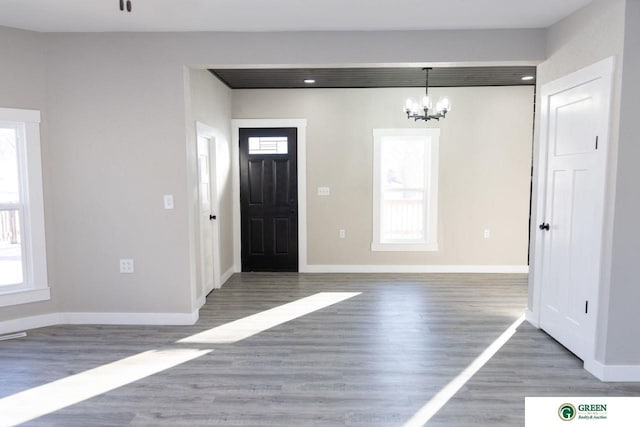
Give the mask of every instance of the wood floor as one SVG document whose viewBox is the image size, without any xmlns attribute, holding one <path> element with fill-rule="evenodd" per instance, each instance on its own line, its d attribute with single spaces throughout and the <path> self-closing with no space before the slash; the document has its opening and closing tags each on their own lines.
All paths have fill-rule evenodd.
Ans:
<svg viewBox="0 0 640 427">
<path fill-rule="evenodd" d="M 235 343 L 195 346 L 214 349 L 211 353 L 128 385 L 39 418 L 25 425 L 45 426 L 401 426 L 524 313 L 527 298 L 526 275 L 460 275 L 274 274 L 246 273 L 233 276 L 226 285 L 209 296 L 198 323 L 190 327 L 60 326 L 30 331 L 27 338 L 0 342 L 0 398 L 148 350 L 195 347 L 176 340 L 320 292 L 361 292 L 361 294 Z M 524 396 L 640 396 L 640 384 L 601 383 L 582 368 L 582 362 L 545 334 L 524 322 L 512 339 L 430 420 L 429 426 L 520 426 L 524 424 Z"/>
</svg>

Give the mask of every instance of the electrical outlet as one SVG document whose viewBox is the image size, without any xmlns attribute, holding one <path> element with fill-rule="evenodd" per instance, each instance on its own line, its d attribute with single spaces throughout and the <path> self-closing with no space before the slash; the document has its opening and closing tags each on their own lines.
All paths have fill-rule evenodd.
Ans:
<svg viewBox="0 0 640 427">
<path fill-rule="evenodd" d="M 346 238 L 346 231 L 344 229 L 340 229 L 339 232 L 339 238 L 342 239 Z"/>
<path fill-rule="evenodd" d="M 330 188 L 328 187 L 318 187 L 317 189 L 319 197 L 320 196 L 329 196 L 330 194 Z"/>
<path fill-rule="evenodd" d="M 485 229 L 484 232 L 484 237 L 485 239 L 489 239 L 491 236 L 491 230 L 489 229 Z"/>
<path fill-rule="evenodd" d="M 120 273 L 122 273 L 129 274 L 134 273 L 134 260 L 132 259 L 120 259 Z"/>
</svg>

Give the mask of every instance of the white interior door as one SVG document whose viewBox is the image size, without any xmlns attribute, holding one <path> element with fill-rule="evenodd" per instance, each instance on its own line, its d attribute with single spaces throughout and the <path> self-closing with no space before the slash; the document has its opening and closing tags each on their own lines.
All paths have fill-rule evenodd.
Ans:
<svg viewBox="0 0 640 427">
<path fill-rule="evenodd" d="M 217 254 L 214 251 L 216 241 L 216 231 L 217 226 L 214 202 L 216 200 L 215 183 L 215 147 L 212 139 L 198 134 L 197 141 L 198 171 L 199 185 L 200 240 L 201 274 L 201 292 L 205 295 L 209 293 L 216 285 L 215 280 L 217 274 L 215 258 Z"/>
<path fill-rule="evenodd" d="M 564 86 L 556 84 L 553 91 L 543 91 L 545 114 L 542 131 L 547 137 L 546 176 L 546 195 L 544 217 L 539 231 L 542 235 L 542 284 L 539 326 L 583 360 L 592 355 L 595 340 L 603 223 L 605 179 L 607 153 L 610 80 L 585 74 L 578 80 L 567 79 Z"/>
</svg>

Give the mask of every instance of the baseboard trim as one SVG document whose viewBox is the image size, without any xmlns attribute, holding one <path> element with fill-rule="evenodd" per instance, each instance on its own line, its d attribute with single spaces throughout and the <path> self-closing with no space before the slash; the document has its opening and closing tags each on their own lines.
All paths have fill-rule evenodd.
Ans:
<svg viewBox="0 0 640 427">
<path fill-rule="evenodd" d="M 90 325 L 96 325 L 100 324 L 107 325 L 174 325 L 178 326 L 191 325 L 195 324 L 199 317 L 199 313 L 196 309 L 193 313 L 89 313 L 77 312 L 55 313 L 19 318 L 0 322 L 0 334 L 4 334 L 51 326 L 66 324 L 70 324 L 79 325 L 83 324 Z"/>
<path fill-rule="evenodd" d="M 234 274 L 235 270 L 233 266 L 230 268 L 222 274 L 220 282 L 222 287 L 231 277 Z"/>
<path fill-rule="evenodd" d="M 206 302 L 206 295 L 201 295 L 198 299 L 196 303 L 196 310 L 198 310 L 204 306 Z"/>
<path fill-rule="evenodd" d="M 538 320 L 537 314 L 532 311 L 528 309 L 526 310 L 525 311 L 525 320 L 532 325 L 537 328 L 540 329 L 539 325 Z"/>
<path fill-rule="evenodd" d="M 522 274 L 527 274 L 530 268 L 526 265 L 307 265 L 302 272 L 313 273 L 477 273 Z"/>
<path fill-rule="evenodd" d="M 586 360 L 584 363 L 584 369 L 594 375 L 595 377 L 604 382 L 640 382 L 640 365 L 607 365 L 594 360 Z"/>
<path fill-rule="evenodd" d="M 39 315 L 26 317 L 0 322 L 0 334 L 4 334 L 24 331 L 44 327 L 55 325 L 62 323 L 60 313 L 50 313 Z"/>
<path fill-rule="evenodd" d="M 196 323 L 199 317 L 197 309 L 191 313 L 103 313 L 81 312 L 72 312 L 62 313 L 62 323 L 67 324 L 85 324 L 92 325 L 96 324 L 115 325 L 192 325 Z"/>
</svg>

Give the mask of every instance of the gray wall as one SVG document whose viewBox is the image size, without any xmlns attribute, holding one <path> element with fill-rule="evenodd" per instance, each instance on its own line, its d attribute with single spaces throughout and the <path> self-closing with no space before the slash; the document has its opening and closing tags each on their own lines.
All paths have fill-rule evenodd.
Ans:
<svg viewBox="0 0 640 427">
<path fill-rule="evenodd" d="M 544 59 L 544 30 L 288 33 L 144 33 L 38 34 L 1 29 L 0 93 L 5 107 L 41 108 L 45 122 L 42 130 L 49 277 L 57 310 L 81 312 L 162 312 L 189 313 L 193 307 L 195 278 L 192 206 L 193 186 L 186 133 L 188 129 L 185 113 L 185 67 L 252 65 L 327 65 L 448 62 L 477 63 L 536 63 Z M 33 304 L 0 309 L 0 321 L 50 311 L 51 304 Z M 135 258 L 136 274 L 118 274 L 118 258 Z M 162 194 L 174 194 L 175 210 L 162 209 Z"/>
<path fill-rule="evenodd" d="M 638 120 L 640 113 L 640 22 L 640 2 L 636 0 L 626 0 L 626 19 L 624 27 L 624 63 L 622 68 L 623 86 L 621 106 L 615 203 L 615 215 L 612 250 L 612 261 L 609 306 L 609 313 L 605 359 L 606 364 L 638 364 L 640 360 L 640 342 L 638 336 L 640 291 L 637 266 L 640 259 L 640 200 L 638 186 L 640 179 L 638 164 L 640 157 L 640 124 Z"/>
<path fill-rule="evenodd" d="M 46 207 L 46 238 L 48 257 L 48 266 L 49 284 L 52 288 L 52 297 L 51 301 L 0 308 L 0 321 L 21 317 L 53 312 L 57 311 L 57 303 L 59 299 L 56 293 L 56 268 L 51 256 L 54 247 L 53 243 L 55 238 L 54 234 L 51 230 L 54 226 L 53 213 L 50 207 L 52 186 L 51 173 L 51 165 L 46 160 L 51 152 L 49 142 L 46 137 L 47 127 L 45 73 L 46 63 L 44 41 L 44 36 L 37 33 L 0 27 L 0 107 L 34 109 L 42 111 L 41 121 L 44 195 Z"/>
<path fill-rule="evenodd" d="M 431 91 L 433 97 L 448 96 L 454 108 L 445 120 L 427 125 L 441 128 L 439 171 L 438 237 L 440 249 L 436 252 L 371 252 L 372 234 L 373 128 L 425 127 L 425 123 L 409 121 L 401 110 L 407 97 L 417 98 L 423 94 L 423 89 L 360 89 L 236 90 L 233 97 L 233 118 L 307 118 L 307 178 L 308 264 L 396 265 L 409 264 L 436 265 L 527 265 L 528 226 L 533 108 L 533 87 L 481 87 L 477 88 L 438 88 Z M 328 197 L 317 196 L 317 186 L 329 186 L 332 194 Z M 346 239 L 339 239 L 337 231 L 342 228 L 346 230 Z M 491 239 L 483 239 L 484 228 L 491 229 Z"/>
<path fill-rule="evenodd" d="M 193 166 L 189 169 L 189 191 L 191 212 L 190 216 L 192 232 L 189 233 L 192 238 L 191 249 L 192 268 L 191 275 L 194 279 L 192 284 L 195 288 L 193 304 L 200 296 L 200 286 L 195 285 L 201 283 L 200 252 L 200 240 L 194 237 L 199 235 L 199 225 L 200 219 L 198 199 L 198 175 L 195 166 L 197 161 L 195 121 L 206 124 L 215 131 L 216 163 L 215 167 L 218 201 L 213 203 L 220 231 L 220 275 L 233 267 L 233 229 L 231 159 L 231 113 L 232 91 L 207 70 L 187 69 L 185 73 L 186 87 L 186 95 L 187 163 Z"/>
<path fill-rule="evenodd" d="M 83 36 L 47 35 L 47 111 L 48 123 L 46 137 L 50 149 L 45 161 L 51 169 L 50 178 L 54 185 L 48 192 L 49 201 L 46 207 L 55 220 L 47 231 L 54 235 L 54 248 L 49 254 L 56 268 L 56 294 L 62 311 L 189 313 L 192 309 L 188 217 L 184 74 L 183 67 L 162 55 L 161 46 L 132 43 L 127 49 L 125 40 L 114 40 L 108 35 Z M 118 258 L 134 258 L 135 274 L 124 275 L 118 272 Z M 175 210 L 163 210 L 163 194 L 174 194 Z"/>
<path fill-rule="evenodd" d="M 613 237 L 614 214 L 613 209 L 616 190 L 616 175 L 619 140 L 620 103 L 622 90 L 622 66 L 624 45 L 625 0 L 597 0 L 549 28 L 547 36 L 547 60 L 538 65 L 538 95 L 542 85 L 613 55 L 616 62 L 612 100 L 610 145 L 611 149 L 608 165 L 608 177 L 605 206 L 606 210 L 605 214 L 604 239 L 601 264 L 602 268 L 600 306 L 601 311 L 598 330 L 596 358 L 603 362 L 605 349 L 607 326 L 609 315 L 609 296 L 610 290 L 609 277 L 611 269 L 611 252 Z M 529 277 L 530 309 L 533 305 L 533 272 Z M 537 117 L 536 122 L 536 142 L 539 138 L 539 121 Z M 535 261 L 535 248 L 532 246 L 532 273 Z M 538 176 L 537 161 L 534 161 L 534 177 Z M 534 222 L 531 231 L 533 235 L 539 232 Z M 538 158 L 537 148 L 540 144 L 534 143 L 536 151 L 534 158 Z M 534 218 L 536 217 L 537 207 L 534 200 Z M 534 195 L 537 191 L 537 183 L 534 179 Z"/>
</svg>

